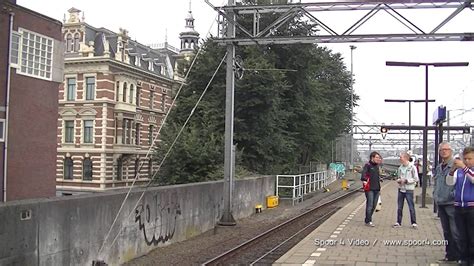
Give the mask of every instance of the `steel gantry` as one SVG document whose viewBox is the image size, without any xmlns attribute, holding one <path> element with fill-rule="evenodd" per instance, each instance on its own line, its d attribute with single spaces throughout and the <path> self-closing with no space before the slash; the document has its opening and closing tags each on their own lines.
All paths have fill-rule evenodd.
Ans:
<svg viewBox="0 0 474 266">
<path fill-rule="evenodd" d="M 233 128 L 234 120 L 234 80 L 236 71 L 243 67 L 236 64 L 235 45 L 295 44 L 300 43 L 335 43 L 358 42 L 395 42 L 418 41 L 474 41 L 474 23 L 467 23 L 468 30 L 463 32 L 439 32 L 442 28 L 460 13 L 466 9 L 472 10 L 472 0 L 459 1 L 449 0 L 442 1 L 434 0 L 375 1 L 371 0 L 361 1 L 332 1 L 305 3 L 288 0 L 288 3 L 283 4 L 278 0 L 270 1 L 270 5 L 258 5 L 258 0 L 244 0 L 237 4 L 235 0 L 228 0 L 226 6 L 218 7 L 213 6 L 209 0 L 203 0 L 218 13 L 219 26 L 217 35 L 213 40 L 227 46 L 225 125 L 224 170 L 224 204 L 223 213 L 219 223 L 223 225 L 236 225 L 232 212 L 232 196 L 234 173 Z M 407 29 L 408 33 L 380 33 L 356 34 L 357 30 L 369 20 L 373 20 L 375 15 L 381 11 L 387 13 Z M 427 30 L 418 25 L 398 11 L 409 10 L 452 9 L 451 13 L 439 21 L 434 28 Z M 348 12 L 361 11 L 365 13 L 344 30 L 338 31 L 319 15 L 323 12 L 331 12 L 333 11 L 343 11 Z M 283 26 L 295 19 L 305 20 L 312 23 L 311 33 L 304 36 L 289 34 L 279 30 Z M 251 25 L 244 25 L 240 23 L 241 19 L 246 16 L 252 20 Z M 261 25 L 264 17 L 268 25 Z M 349 19 L 346 15 L 343 19 Z"/>
<path fill-rule="evenodd" d="M 440 32 L 441 29 L 460 13 L 466 9 L 471 12 L 473 8 L 472 4 L 473 0 L 460 1 L 446 0 L 442 1 L 438 0 L 388 1 L 334 1 L 261 5 L 255 4 L 256 0 L 252 1 L 246 1 L 241 5 L 230 5 L 219 7 L 212 6 L 209 0 L 204 0 L 219 13 L 219 26 L 216 42 L 227 43 L 231 42 L 238 45 L 271 44 L 316 43 L 376 42 L 434 41 L 474 41 L 474 24 L 466 25 L 470 32 Z M 399 23 L 406 29 L 407 33 L 376 32 L 361 34 L 355 34 L 356 30 L 369 21 L 377 19 L 376 14 L 380 12 L 384 12 L 393 17 L 395 23 Z M 434 9 L 451 9 L 450 13 L 445 17 L 440 18 L 433 28 L 423 29 L 420 23 L 421 18 L 411 19 L 401 13 L 400 10 L 419 10 L 419 13 Z M 306 20 L 313 24 L 318 30 L 312 36 L 284 36 L 278 31 L 282 26 L 295 18 Z M 338 31 L 333 22 L 325 21 L 320 15 L 324 12 L 333 12 L 335 11 L 361 11 L 365 13 L 351 23 L 349 27 Z M 243 25 L 239 23 L 239 19 L 231 19 L 230 12 L 238 17 L 248 17 L 254 22 L 250 25 Z M 234 23 L 238 31 L 235 37 L 226 36 L 228 22 Z M 277 15 L 268 26 L 261 27 L 262 16 Z"/>
</svg>

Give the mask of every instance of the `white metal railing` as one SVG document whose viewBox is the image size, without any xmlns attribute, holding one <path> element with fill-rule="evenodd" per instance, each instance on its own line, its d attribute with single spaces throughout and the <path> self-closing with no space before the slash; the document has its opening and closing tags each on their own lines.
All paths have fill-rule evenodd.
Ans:
<svg viewBox="0 0 474 266">
<path fill-rule="evenodd" d="M 332 174 L 328 174 L 328 171 L 321 171 L 319 172 L 307 173 L 303 174 L 293 175 L 277 175 L 276 182 L 276 195 L 281 199 L 291 199 L 293 206 L 297 202 L 303 201 L 304 195 L 314 192 L 329 185 L 331 183 L 336 180 L 336 175 Z"/>
</svg>

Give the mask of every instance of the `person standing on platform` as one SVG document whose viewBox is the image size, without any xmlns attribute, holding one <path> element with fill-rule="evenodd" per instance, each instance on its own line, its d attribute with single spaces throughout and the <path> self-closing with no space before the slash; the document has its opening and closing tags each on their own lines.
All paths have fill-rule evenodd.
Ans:
<svg viewBox="0 0 474 266">
<path fill-rule="evenodd" d="M 418 175 L 418 180 L 419 180 L 418 184 L 416 184 L 417 186 L 422 187 L 423 177 L 423 168 L 422 159 L 420 158 L 418 158 L 415 163 L 416 168 Z"/>
<path fill-rule="evenodd" d="M 456 225 L 459 231 L 460 240 L 459 238 L 460 259 L 459 263 L 462 265 L 474 265 L 474 147 L 466 147 L 463 151 L 463 161 L 459 158 L 454 159 L 453 167 L 446 181 L 448 185 L 454 185 L 455 187 L 454 204 L 455 212 L 454 212 Z"/>
<path fill-rule="evenodd" d="M 418 180 L 418 174 L 416 168 L 409 161 L 410 155 L 404 151 L 400 156 L 400 160 L 401 164 L 397 171 L 397 183 L 399 184 L 397 201 L 398 205 L 397 212 L 397 222 L 392 226 L 395 228 L 401 227 L 403 211 L 404 201 L 406 199 L 410 214 L 411 224 L 414 229 L 417 229 L 416 216 L 414 204 L 414 191 L 416 183 Z"/>
<path fill-rule="evenodd" d="M 382 159 L 379 153 L 374 151 L 370 153 L 369 162 L 365 164 L 361 174 L 361 180 L 363 183 L 366 199 L 366 208 L 365 223 L 367 226 L 374 227 L 372 220 L 372 216 L 375 210 L 378 200 L 381 186 L 380 185 L 380 173 L 379 164 L 381 163 Z"/>
<path fill-rule="evenodd" d="M 441 163 L 436 168 L 433 174 L 434 178 L 433 198 L 438 207 L 438 215 L 440 219 L 443 231 L 444 238 L 448 242 L 445 248 L 445 257 L 439 262 L 456 262 L 460 257 L 458 244 L 460 237 L 455 221 L 454 212 L 454 186 L 446 184 L 446 178 L 450 172 L 453 165 L 453 152 L 450 144 L 446 142 L 442 142 L 439 146 L 439 154 L 441 158 Z"/>
<path fill-rule="evenodd" d="M 429 161 L 427 161 L 427 175 L 426 173 L 427 179 L 427 186 L 431 187 L 432 183 L 433 183 L 432 180 L 432 163 Z"/>
</svg>

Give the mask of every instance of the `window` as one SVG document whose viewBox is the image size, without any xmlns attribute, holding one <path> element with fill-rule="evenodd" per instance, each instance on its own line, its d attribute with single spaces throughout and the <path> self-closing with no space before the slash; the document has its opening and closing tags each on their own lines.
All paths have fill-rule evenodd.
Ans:
<svg viewBox="0 0 474 266">
<path fill-rule="evenodd" d="M 141 60 L 139 56 L 136 56 L 135 59 L 135 65 L 139 67 L 141 66 Z"/>
<path fill-rule="evenodd" d="M 72 161 L 71 157 L 66 157 L 64 161 L 64 179 L 73 179 L 73 159 Z"/>
<path fill-rule="evenodd" d="M 4 142 L 5 130 L 5 119 L 0 119 L 0 142 Z"/>
<path fill-rule="evenodd" d="M 118 103 L 119 99 L 120 86 L 120 82 L 118 80 L 116 83 L 116 100 Z"/>
<path fill-rule="evenodd" d="M 93 124 L 94 120 L 84 120 L 84 143 L 93 143 Z"/>
<path fill-rule="evenodd" d="M 140 101 L 141 91 L 140 87 L 137 87 L 136 94 L 136 106 L 140 106 Z"/>
<path fill-rule="evenodd" d="M 128 83 L 124 82 L 123 87 L 123 102 L 127 102 L 127 84 Z"/>
<path fill-rule="evenodd" d="M 162 94 L 161 109 L 161 110 L 165 111 L 166 101 L 166 94 Z"/>
<path fill-rule="evenodd" d="M 65 121 L 65 135 L 64 139 L 65 143 L 74 143 L 74 121 Z"/>
<path fill-rule="evenodd" d="M 149 144 L 152 145 L 153 143 L 153 125 L 150 125 L 149 128 Z"/>
<path fill-rule="evenodd" d="M 127 135 L 128 137 L 127 131 L 128 123 L 127 119 L 123 119 L 123 123 L 122 140 L 122 144 L 127 144 Z"/>
<path fill-rule="evenodd" d="M 20 43 L 20 56 L 20 64 L 19 73 L 41 78 L 51 80 L 52 64 L 53 39 L 34 33 L 21 29 L 20 31 L 22 37 Z"/>
<path fill-rule="evenodd" d="M 123 166 L 123 160 L 121 155 L 117 160 L 117 175 L 116 179 L 118 180 L 122 180 Z"/>
<path fill-rule="evenodd" d="M 95 77 L 86 77 L 86 100 L 94 100 L 95 96 Z"/>
<path fill-rule="evenodd" d="M 19 33 L 13 32 L 12 31 L 11 38 L 11 52 L 10 63 L 13 65 L 18 66 L 19 60 L 20 41 L 21 36 Z"/>
<path fill-rule="evenodd" d="M 67 78 L 67 99 L 68 101 L 72 101 L 75 100 L 76 88 L 76 78 Z"/>
<path fill-rule="evenodd" d="M 129 101 L 132 105 L 133 103 L 133 98 L 135 97 L 134 86 L 132 83 L 130 86 Z"/>
<path fill-rule="evenodd" d="M 138 122 L 135 126 L 136 127 L 135 130 L 136 134 L 135 132 L 135 143 L 136 145 L 140 145 L 140 130 L 141 126 Z"/>
<path fill-rule="evenodd" d="M 75 33 L 74 38 L 74 50 L 75 52 L 79 51 L 79 45 L 80 47 L 79 41 L 80 43 L 80 35 L 79 33 Z"/>
<path fill-rule="evenodd" d="M 83 162 L 83 180 L 92 180 L 92 174 L 93 176 L 92 167 L 92 160 L 89 158 L 85 158 Z"/>
<path fill-rule="evenodd" d="M 74 47 L 72 36 L 73 35 L 69 33 L 68 35 L 67 33 L 66 40 L 66 51 L 68 52 L 72 52 L 74 48 L 73 45 Z"/>
<path fill-rule="evenodd" d="M 153 160 L 151 159 L 149 159 L 148 170 L 148 174 L 150 179 L 154 178 L 153 177 Z"/>
<path fill-rule="evenodd" d="M 138 175 L 140 166 L 140 160 L 138 157 L 135 161 L 135 172 L 134 179 L 136 179 Z"/>
<path fill-rule="evenodd" d="M 150 99 L 149 108 L 152 109 L 153 109 L 154 99 L 154 91 L 150 91 Z"/>
</svg>

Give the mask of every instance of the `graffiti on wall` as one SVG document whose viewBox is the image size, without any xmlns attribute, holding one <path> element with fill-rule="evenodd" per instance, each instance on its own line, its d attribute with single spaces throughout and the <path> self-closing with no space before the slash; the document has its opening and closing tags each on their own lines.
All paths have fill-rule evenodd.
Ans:
<svg viewBox="0 0 474 266">
<path fill-rule="evenodd" d="M 138 224 L 140 229 L 143 233 L 147 245 L 157 245 L 160 243 L 164 243 L 173 238 L 176 228 L 177 217 L 182 214 L 179 204 L 177 202 L 177 196 L 173 195 L 167 202 L 159 198 L 159 194 L 155 194 L 152 198 L 152 202 L 146 202 L 144 199 L 142 204 L 138 205 L 135 211 L 135 220 Z"/>
</svg>

